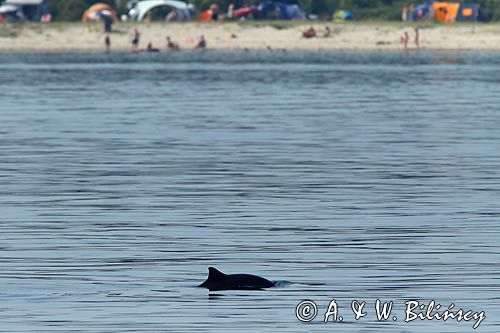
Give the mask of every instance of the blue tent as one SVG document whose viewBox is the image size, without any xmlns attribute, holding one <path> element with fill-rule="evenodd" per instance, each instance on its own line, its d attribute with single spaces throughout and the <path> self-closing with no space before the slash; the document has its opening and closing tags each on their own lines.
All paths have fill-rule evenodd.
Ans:
<svg viewBox="0 0 500 333">
<path fill-rule="evenodd" d="M 335 12 L 334 11 L 333 17 L 332 17 L 334 21 L 346 21 L 353 20 L 353 15 L 351 12 L 344 10 L 339 10 Z"/>
<path fill-rule="evenodd" d="M 475 3 L 461 3 L 458 15 L 457 16 L 457 21 L 464 22 L 476 22 L 479 20 L 480 12 L 480 5 Z"/>
<path fill-rule="evenodd" d="M 445 2 L 442 0 L 438 1 L 429 1 L 421 5 L 415 7 L 415 11 L 413 13 L 409 13 L 409 15 L 413 15 L 413 20 L 418 21 L 430 21 L 435 20 L 435 3 L 440 3 L 444 5 L 449 4 L 459 4 L 456 2 Z M 475 22 L 479 20 L 480 12 L 480 5 L 476 3 L 461 3 L 457 15 L 453 19 L 453 23 L 454 21 L 467 22 Z"/>
<path fill-rule="evenodd" d="M 302 20 L 306 19 L 306 15 L 297 4 L 289 4 L 278 2 L 270 1 L 266 1 L 258 7 L 260 14 L 258 18 L 262 19 L 295 20 Z"/>
<path fill-rule="evenodd" d="M 434 19 L 434 11 L 433 7 L 434 1 L 430 1 L 426 3 L 415 7 L 415 9 L 414 13 L 408 13 L 411 15 L 413 14 L 413 19 L 416 21 L 430 21 Z"/>
</svg>

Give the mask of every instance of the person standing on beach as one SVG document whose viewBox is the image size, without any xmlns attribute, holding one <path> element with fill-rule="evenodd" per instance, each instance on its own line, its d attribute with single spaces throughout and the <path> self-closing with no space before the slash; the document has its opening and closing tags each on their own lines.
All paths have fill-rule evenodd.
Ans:
<svg viewBox="0 0 500 333">
<path fill-rule="evenodd" d="M 137 50 L 138 48 L 140 38 L 140 34 L 137 28 L 135 28 L 132 37 L 132 46 L 131 44 L 132 50 Z"/>
<path fill-rule="evenodd" d="M 418 50 L 420 46 L 420 43 L 419 28 L 417 27 L 413 30 L 415 30 L 415 44 L 417 48 Z"/>
<path fill-rule="evenodd" d="M 230 19 L 234 19 L 234 4 L 232 3 L 228 6 L 226 18 L 232 20 Z"/>
<path fill-rule="evenodd" d="M 213 3 L 210 7 L 210 9 L 212 13 L 212 21 L 217 21 L 219 17 L 219 7 L 217 3 Z"/>
<path fill-rule="evenodd" d="M 403 37 L 401 37 L 401 43 L 403 47 L 404 50 L 407 50 L 408 48 L 409 36 L 408 32 L 405 31 Z"/>
<path fill-rule="evenodd" d="M 104 39 L 106 51 L 108 54 L 110 51 L 111 43 L 109 35 L 106 35 L 105 40 Z"/>
<path fill-rule="evenodd" d="M 101 15 L 101 18 L 103 22 L 104 28 L 104 32 L 108 33 L 112 31 L 112 29 L 113 17 L 109 15 Z"/>
<path fill-rule="evenodd" d="M 189 13 L 190 17 L 195 17 L 196 13 L 196 9 L 193 3 L 189 2 L 188 4 L 187 2 L 187 9 Z"/>
<path fill-rule="evenodd" d="M 407 17 L 407 21 L 410 22 L 414 22 L 415 16 L 415 7 L 413 3 L 414 2 L 411 2 L 408 8 Z"/>
</svg>

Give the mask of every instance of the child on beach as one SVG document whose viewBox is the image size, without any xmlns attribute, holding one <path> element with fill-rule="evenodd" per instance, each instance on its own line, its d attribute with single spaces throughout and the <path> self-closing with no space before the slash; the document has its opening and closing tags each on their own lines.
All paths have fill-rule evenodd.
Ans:
<svg viewBox="0 0 500 333">
<path fill-rule="evenodd" d="M 110 48 L 111 44 L 110 37 L 107 35 L 106 34 L 105 40 L 105 44 L 106 52 L 108 53 L 110 52 Z"/>
<path fill-rule="evenodd" d="M 420 45 L 419 32 L 419 28 L 417 27 L 413 30 L 415 30 L 415 44 L 417 48 L 418 50 Z"/>
<path fill-rule="evenodd" d="M 140 34 L 136 27 L 135 27 L 132 37 L 132 46 L 131 44 L 132 50 L 137 50 L 138 48 L 140 38 Z"/>
<path fill-rule="evenodd" d="M 401 38 L 401 43 L 403 47 L 404 50 L 407 50 L 408 48 L 409 36 L 408 32 L 405 31 L 403 36 Z"/>
<path fill-rule="evenodd" d="M 326 25 L 325 30 L 323 34 L 323 37 L 326 38 L 330 37 L 331 33 L 331 31 L 328 25 L 327 27 Z"/>
</svg>

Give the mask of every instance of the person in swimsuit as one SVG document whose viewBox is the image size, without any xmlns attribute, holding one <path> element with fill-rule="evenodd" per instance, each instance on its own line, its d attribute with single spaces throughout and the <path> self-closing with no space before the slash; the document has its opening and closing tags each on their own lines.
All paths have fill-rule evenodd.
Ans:
<svg viewBox="0 0 500 333">
<path fill-rule="evenodd" d="M 147 44 L 146 51 L 149 52 L 158 52 L 161 51 L 157 48 L 154 48 L 152 42 L 150 42 Z"/>
<path fill-rule="evenodd" d="M 201 35 L 199 40 L 197 44 L 194 49 L 196 50 L 205 49 L 207 45 L 206 42 L 206 41 L 203 35 Z"/>
<path fill-rule="evenodd" d="M 170 36 L 168 36 L 166 37 L 167 45 L 167 49 L 171 51 L 180 51 L 180 49 L 179 45 L 171 40 Z"/>
</svg>

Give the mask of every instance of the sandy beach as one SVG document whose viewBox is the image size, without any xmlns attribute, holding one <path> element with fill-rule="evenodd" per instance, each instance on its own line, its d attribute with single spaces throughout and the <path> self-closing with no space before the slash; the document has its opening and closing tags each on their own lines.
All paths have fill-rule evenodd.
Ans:
<svg viewBox="0 0 500 333">
<path fill-rule="evenodd" d="M 111 40 L 111 51 L 118 52 L 129 51 L 132 30 L 136 28 L 141 32 L 140 48 L 145 48 L 149 42 L 161 50 L 165 50 L 165 39 L 168 35 L 184 50 L 192 49 L 200 35 L 204 35 L 208 44 L 208 49 L 225 51 L 260 50 L 317 51 L 394 51 L 403 50 L 400 40 L 406 30 L 409 34 L 408 50 L 416 50 L 414 26 L 397 23 L 370 22 L 337 23 L 327 22 L 276 22 L 215 23 L 207 24 L 193 23 L 118 23 L 113 26 L 113 32 L 109 35 Z M 72 52 L 104 52 L 104 36 L 102 24 L 63 23 L 44 24 L 30 23 L 25 25 L 13 24 L 0 25 L 0 53 Z M 468 24 L 446 25 L 429 24 L 420 27 L 420 50 L 447 51 L 452 50 L 469 51 L 500 51 L 500 24 Z M 315 27 L 319 37 L 308 39 L 302 37 L 302 31 L 311 26 Z M 326 25 L 331 28 L 331 36 L 326 38 L 322 37 Z"/>
</svg>

